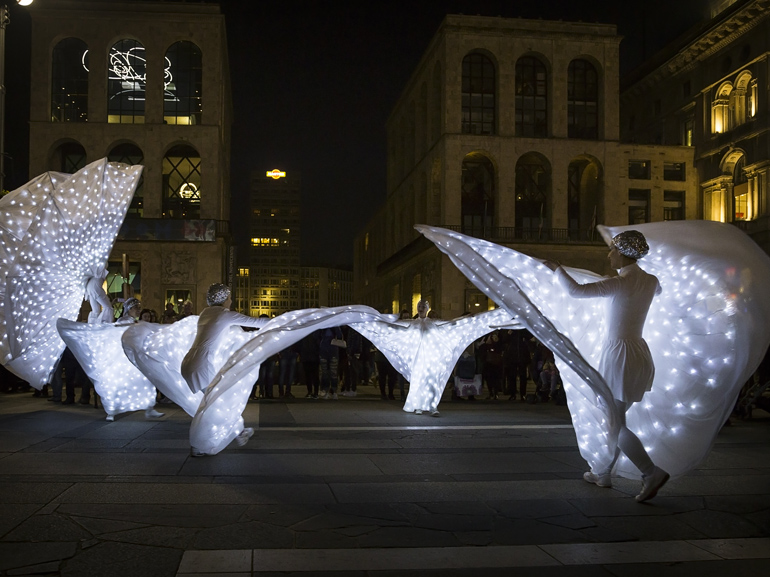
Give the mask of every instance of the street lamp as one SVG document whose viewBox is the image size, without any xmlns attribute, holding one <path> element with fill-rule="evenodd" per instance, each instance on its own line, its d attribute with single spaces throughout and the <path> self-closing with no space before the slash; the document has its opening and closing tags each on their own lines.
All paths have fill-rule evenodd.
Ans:
<svg viewBox="0 0 770 577">
<path fill-rule="evenodd" d="M 10 21 L 8 6 L 4 5 L 0 8 L 0 196 L 4 190 L 5 164 L 4 132 L 5 124 L 5 101 L 6 89 L 4 81 L 5 77 L 5 30 Z M 17 0 L 17 3 L 22 6 L 28 6 L 32 4 L 33 0 Z"/>
</svg>

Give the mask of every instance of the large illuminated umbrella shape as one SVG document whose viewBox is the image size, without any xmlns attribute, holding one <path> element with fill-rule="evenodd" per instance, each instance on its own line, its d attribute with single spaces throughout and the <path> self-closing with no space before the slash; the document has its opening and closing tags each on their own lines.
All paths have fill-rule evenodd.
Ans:
<svg viewBox="0 0 770 577">
<path fill-rule="evenodd" d="M 448 321 L 423 318 L 385 322 L 357 324 L 352 327 L 372 342 L 388 359 L 393 366 L 409 383 L 409 392 L 403 408 L 406 412 L 426 412 L 435 414 L 447 381 L 460 356 L 468 346 L 486 334 L 502 326 L 511 326 L 511 313 L 501 308 Z"/>
<path fill-rule="evenodd" d="M 617 227 L 598 227 L 606 241 L 626 229 L 637 229 L 647 237 L 651 252 L 638 263 L 644 270 L 658 277 L 663 293 L 653 300 L 643 333 L 654 358 L 656 372 L 652 389 L 627 412 L 627 426 L 640 437 L 655 464 L 676 476 L 695 468 L 706 456 L 718 432 L 729 415 L 742 385 L 758 366 L 770 341 L 770 302 L 766 288 L 770 282 L 770 259 L 752 240 L 734 226 L 707 221 L 680 221 Z M 603 470 L 611 461 L 615 446 L 613 439 L 616 411 L 606 384 L 596 370 L 605 329 L 603 299 L 571 299 L 554 279 L 554 274 L 537 259 L 498 245 L 439 228 L 417 226 L 420 231 L 446 253 L 471 282 L 506 309 L 519 315 L 519 321 L 556 354 L 567 396 L 580 451 L 593 470 Z M 640 472 L 623 456 L 616 465 L 615 474 L 638 479 Z M 567 268 L 570 275 L 581 283 L 599 280 L 598 274 Z"/>
<path fill-rule="evenodd" d="M 230 357 L 205 391 L 205 395 L 193 420 L 190 431 L 190 445 L 204 454 L 213 455 L 224 449 L 244 428 L 242 415 L 262 362 L 319 329 L 348 324 L 380 321 L 384 317 L 374 309 L 361 305 L 352 305 L 319 309 L 306 309 L 288 312 L 276 317 L 254 334 L 255 338 L 251 339 Z"/>
<path fill-rule="evenodd" d="M 4 360 L 5 366 L 39 390 L 45 384 L 65 347 L 55 327 L 57 318 L 76 319 L 82 303 L 88 279 L 101 275 L 134 193 L 142 167 L 109 162 L 104 158 L 89 165 L 62 181 L 51 177 L 52 186 L 30 223 L 5 276 L 4 306 L 8 353 Z"/>
</svg>

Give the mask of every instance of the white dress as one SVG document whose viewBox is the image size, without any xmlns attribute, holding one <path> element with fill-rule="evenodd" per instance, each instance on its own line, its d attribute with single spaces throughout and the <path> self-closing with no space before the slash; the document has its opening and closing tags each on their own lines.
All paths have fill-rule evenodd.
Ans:
<svg viewBox="0 0 770 577">
<path fill-rule="evenodd" d="M 586 284 L 579 284 L 560 266 L 556 271 L 558 280 L 572 298 L 608 298 L 607 334 L 604 341 L 598 367 L 599 373 L 603 376 L 615 399 L 627 402 L 639 402 L 647 391 L 651 390 L 655 372 L 652 356 L 649 348 L 642 336 L 645 322 L 653 297 L 661 293 L 661 287 L 656 277 L 643 271 L 638 264 L 634 263 L 620 269 L 618 276 Z"/>
<path fill-rule="evenodd" d="M 270 320 L 266 318 L 254 318 L 234 312 L 220 306 L 210 306 L 203 310 L 198 319 L 197 332 L 195 339 L 191 348 L 185 356 L 181 366 L 182 375 L 193 393 L 205 390 L 211 382 L 219 369 L 214 362 L 214 358 L 222 340 L 222 336 L 229 327 L 235 325 L 241 326 L 262 327 Z"/>
</svg>

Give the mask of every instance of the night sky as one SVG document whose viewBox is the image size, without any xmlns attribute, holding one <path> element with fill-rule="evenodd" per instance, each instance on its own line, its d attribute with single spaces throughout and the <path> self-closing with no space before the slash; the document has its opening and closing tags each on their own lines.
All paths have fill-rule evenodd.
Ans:
<svg viewBox="0 0 770 577">
<path fill-rule="evenodd" d="M 446 13 L 608 23 L 617 24 L 621 37 L 621 74 L 628 73 L 654 52 L 708 16 L 708 0 L 656 0 L 634 3 L 623 0 L 541 0 L 523 3 L 506 0 L 495 1 L 365 2 L 326 2 L 224 0 L 220 3 L 226 16 L 234 110 L 231 179 L 234 208 L 245 201 L 251 171 L 263 172 L 273 168 L 302 173 L 302 265 L 325 265 L 352 266 L 354 236 L 385 200 L 386 149 L 385 123 L 404 86 Z M 6 41 L 6 188 L 14 189 L 27 181 L 29 96 L 29 15 L 12 0 L 7 0 L 12 13 Z M 246 211 L 234 211 L 232 223 L 237 242 L 245 247 L 247 240 Z"/>
</svg>

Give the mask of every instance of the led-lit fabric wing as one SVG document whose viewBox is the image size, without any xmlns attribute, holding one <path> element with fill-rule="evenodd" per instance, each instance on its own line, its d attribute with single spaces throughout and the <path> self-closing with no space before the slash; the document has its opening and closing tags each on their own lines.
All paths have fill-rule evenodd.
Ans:
<svg viewBox="0 0 770 577">
<path fill-rule="evenodd" d="M 122 347 L 127 357 L 157 389 L 191 416 L 194 417 L 204 395 L 202 391 L 193 393 L 181 373 L 181 365 L 196 336 L 198 319 L 198 315 L 191 315 L 172 324 L 164 325 L 141 322 L 129 326 L 122 336 Z M 237 326 L 231 326 L 223 335 L 214 357 L 214 365 L 220 368 L 231 355 L 249 340 L 256 337 L 257 331 L 245 331 Z"/>
<path fill-rule="evenodd" d="M 770 340 L 767 322 L 770 304 L 763 290 L 770 281 L 770 260 L 748 237 L 732 226 L 703 221 L 682 221 L 600 229 L 606 240 L 625 229 L 635 228 L 645 234 L 652 251 L 638 265 L 659 279 L 663 293 L 653 300 L 643 334 L 652 351 L 656 372 L 653 389 L 627 412 L 628 426 L 640 437 L 655 463 L 676 476 L 693 469 L 707 454 L 718 431 L 731 411 L 741 385 L 757 366 Z M 604 299 L 571 299 L 554 279 L 554 274 L 537 260 L 507 248 L 445 230 L 417 227 L 438 245 L 473 283 L 502 306 L 518 314 L 523 325 L 556 354 L 582 456 L 594 470 L 604 470 L 612 459 L 617 414 L 609 390 L 596 369 L 605 331 Z M 615 474 L 637 479 L 639 471 L 623 456 L 616 465 Z M 587 271 L 566 269 L 580 283 L 594 282 L 601 277 Z"/>
<path fill-rule="evenodd" d="M 448 321 L 424 319 L 401 320 L 390 323 L 380 321 L 355 324 L 350 326 L 369 340 L 385 355 L 396 370 L 410 383 L 409 392 L 404 407 L 407 412 L 436 410 L 446 383 L 460 356 L 470 344 L 499 327 L 511 323 L 511 315 L 502 308 Z"/>
<path fill-rule="evenodd" d="M 87 166 L 58 184 L 42 202 L 20 245 L 6 278 L 6 292 L 4 301 L 9 357 L 5 366 L 38 389 L 47 383 L 54 367 L 65 346 L 56 329 L 57 318 L 76 319 L 82 303 L 87 279 L 101 274 L 134 193 L 142 167 L 109 162 L 103 159 Z"/>
<path fill-rule="evenodd" d="M 243 412 L 253 385 L 258 375 L 260 365 L 264 360 L 286 348 L 318 329 L 378 319 L 381 315 L 370 307 L 357 305 L 319 309 L 305 309 L 285 313 L 275 318 L 255 333 L 256 337 L 251 339 L 230 357 L 206 390 L 204 398 L 193 420 L 190 431 L 190 445 L 200 451 L 209 455 L 218 454 L 243 430 Z"/>
<path fill-rule="evenodd" d="M 21 187 L 0 198 L 0 303 L 5 303 L 6 287 L 6 278 L 15 262 L 20 247 L 35 217 L 47 198 L 49 198 L 55 188 L 70 175 L 62 173 L 48 172 L 37 177 Z M 10 350 L 5 321 L 5 306 L 0 306 L 0 331 L 2 335 L 0 342 L 0 360 L 4 365 L 10 358 Z"/>
<path fill-rule="evenodd" d="M 83 323 L 71 321 L 67 319 L 58 319 L 57 324 L 58 332 L 92 382 L 106 412 L 111 416 L 129 411 L 145 410 L 154 406 L 156 398 L 156 390 L 152 383 L 132 364 L 124 353 L 121 340 L 123 335 L 132 325 L 119 325 L 104 323 Z"/>
</svg>

